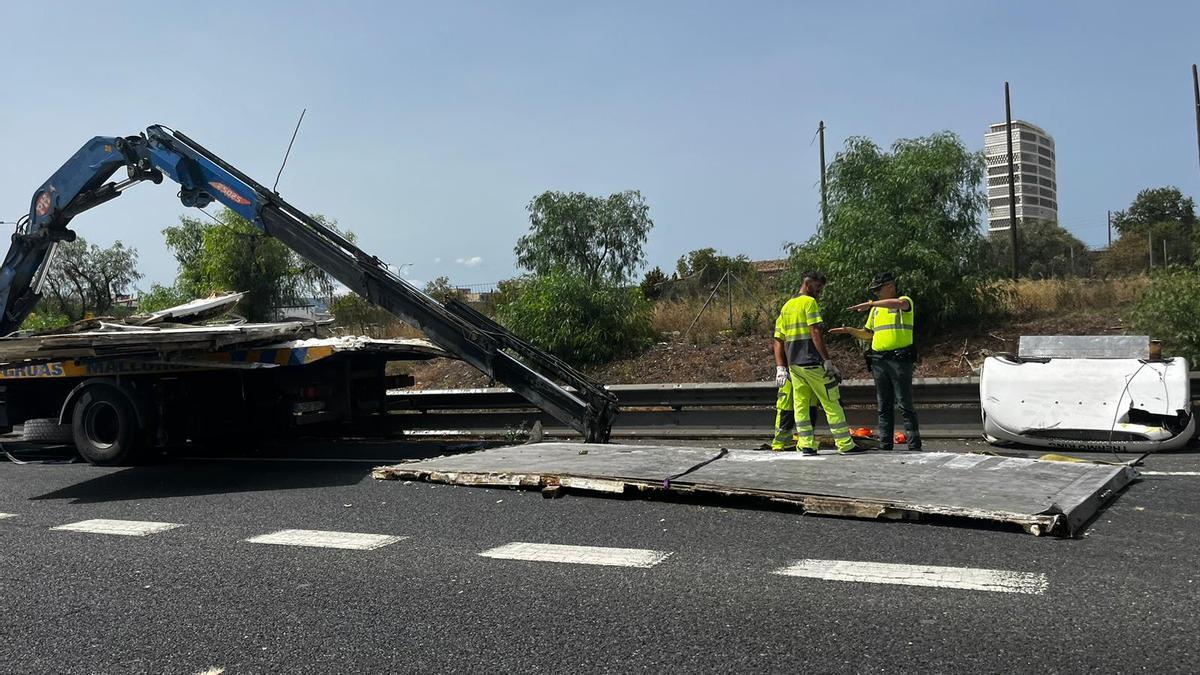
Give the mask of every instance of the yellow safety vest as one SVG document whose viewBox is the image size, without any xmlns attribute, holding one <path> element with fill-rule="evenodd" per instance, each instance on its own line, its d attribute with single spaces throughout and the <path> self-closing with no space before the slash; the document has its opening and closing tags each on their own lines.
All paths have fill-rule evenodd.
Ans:
<svg viewBox="0 0 1200 675">
<path fill-rule="evenodd" d="M 787 364 L 793 366 L 808 366 L 821 364 L 822 360 L 813 343 L 811 326 L 823 323 L 819 306 L 816 300 L 810 296 L 801 295 L 791 299 L 783 306 L 775 325 L 774 338 L 784 342 Z"/>
<path fill-rule="evenodd" d="M 872 341 L 872 350 L 878 352 L 891 351 L 911 346 L 913 342 L 914 316 L 915 305 L 910 297 L 902 295 L 900 299 L 907 300 L 910 308 L 906 311 L 889 309 L 878 307 L 871 308 L 865 327 L 873 332 Z"/>
</svg>

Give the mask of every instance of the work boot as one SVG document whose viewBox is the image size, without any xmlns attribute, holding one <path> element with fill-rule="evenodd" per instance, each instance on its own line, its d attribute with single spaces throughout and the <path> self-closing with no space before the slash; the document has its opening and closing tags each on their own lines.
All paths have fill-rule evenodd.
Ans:
<svg viewBox="0 0 1200 675">
<path fill-rule="evenodd" d="M 842 455 L 864 453 L 870 450 L 878 449 L 879 443 L 873 439 L 865 439 L 851 438 L 853 445 L 847 448 L 842 449 L 838 449 L 837 454 Z"/>
<path fill-rule="evenodd" d="M 798 448 L 802 456 L 817 456 L 818 454 L 817 450 L 813 448 Z"/>
</svg>

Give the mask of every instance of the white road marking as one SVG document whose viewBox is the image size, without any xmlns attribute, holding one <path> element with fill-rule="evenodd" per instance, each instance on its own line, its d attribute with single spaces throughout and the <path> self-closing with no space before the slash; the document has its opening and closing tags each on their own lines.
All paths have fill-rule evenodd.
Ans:
<svg viewBox="0 0 1200 675">
<path fill-rule="evenodd" d="M 775 570 L 775 574 L 831 580 L 933 587 L 1042 595 L 1049 585 L 1045 574 L 971 568 L 895 564 L 852 561 L 805 559 L 790 566 Z"/>
<path fill-rule="evenodd" d="M 1035 463 L 1037 460 L 1022 458 L 1010 457 L 992 465 L 986 470 L 1010 470 L 1027 467 Z"/>
<path fill-rule="evenodd" d="M 53 530 L 82 532 L 87 533 L 132 536 L 145 536 L 177 528 L 184 525 L 163 522 L 103 519 L 92 519 L 50 528 Z"/>
<path fill-rule="evenodd" d="M 961 455 L 951 459 L 943 464 L 943 467 L 955 469 L 970 469 L 988 460 L 990 457 L 986 455 Z"/>
<path fill-rule="evenodd" d="M 376 534 L 328 531 L 288 529 L 246 539 L 250 543 L 332 548 L 356 550 L 374 550 L 403 540 L 408 537 Z"/>
<path fill-rule="evenodd" d="M 480 556 L 492 558 L 548 562 L 650 568 L 665 560 L 672 553 L 643 549 L 514 542 L 482 552 Z"/>
<path fill-rule="evenodd" d="M 0 519 L 15 517 L 18 514 L 6 513 L 0 513 Z"/>
<path fill-rule="evenodd" d="M 1200 476 L 1200 471 L 1140 471 L 1140 475 L 1167 476 Z"/>
</svg>

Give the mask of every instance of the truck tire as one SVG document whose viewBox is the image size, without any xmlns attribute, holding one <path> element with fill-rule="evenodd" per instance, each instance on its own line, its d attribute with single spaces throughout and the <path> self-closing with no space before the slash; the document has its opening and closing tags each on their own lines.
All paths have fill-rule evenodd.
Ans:
<svg viewBox="0 0 1200 675">
<path fill-rule="evenodd" d="M 68 444 L 73 442 L 73 432 L 71 424 L 60 424 L 57 418 L 37 418 L 24 421 L 22 440 L 28 442 L 54 444 Z"/>
<path fill-rule="evenodd" d="M 132 405 L 122 393 L 107 386 L 92 386 L 83 392 L 73 409 L 72 417 L 73 437 L 77 451 L 84 459 L 93 464 L 103 466 L 116 466 L 131 463 L 136 457 L 142 445 L 142 432 Z"/>
</svg>

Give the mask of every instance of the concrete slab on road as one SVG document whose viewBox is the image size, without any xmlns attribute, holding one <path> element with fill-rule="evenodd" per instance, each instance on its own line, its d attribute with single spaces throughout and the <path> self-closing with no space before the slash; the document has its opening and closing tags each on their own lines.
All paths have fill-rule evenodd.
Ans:
<svg viewBox="0 0 1200 675">
<path fill-rule="evenodd" d="M 749 497 L 797 505 L 810 514 L 872 518 L 915 519 L 924 516 L 961 517 L 973 522 L 1015 524 L 1035 534 L 1073 535 L 1108 501 L 1137 476 L 1128 466 L 1085 462 L 1067 462 L 978 454 L 889 451 L 840 456 L 832 451 L 809 457 L 799 453 L 660 445 L 594 445 L 552 442 L 493 448 L 481 451 L 381 467 L 373 473 L 379 479 L 416 480 L 459 485 L 545 489 L 644 496 L 706 496 L 717 500 Z"/>
</svg>

